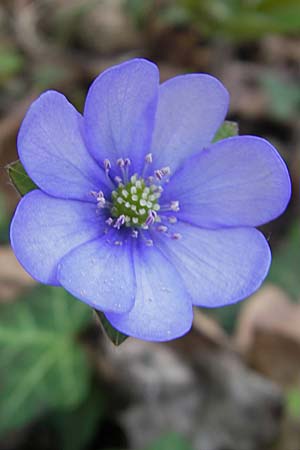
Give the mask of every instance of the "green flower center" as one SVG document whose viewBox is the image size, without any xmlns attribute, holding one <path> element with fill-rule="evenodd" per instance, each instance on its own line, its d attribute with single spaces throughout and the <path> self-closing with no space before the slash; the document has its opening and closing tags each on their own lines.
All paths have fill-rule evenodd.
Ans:
<svg viewBox="0 0 300 450">
<path fill-rule="evenodd" d="M 111 199 L 112 205 L 111 212 L 111 216 L 115 218 L 124 217 L 125 222 L 125 226 L 132 227 L 142 227 L 148 224 L 146 222 L 150 214 L 156 216 L 156 212 L 159 211 L 160 207 L 158 200 L 160 196 L 160 190 L 158 186 L 154 185 L 147 186 L 143 178 L 138 178 L 137 175 L 133 175 L 127 184 L 120 183 L 117 188 L 112 192 Z"/>
</svg>

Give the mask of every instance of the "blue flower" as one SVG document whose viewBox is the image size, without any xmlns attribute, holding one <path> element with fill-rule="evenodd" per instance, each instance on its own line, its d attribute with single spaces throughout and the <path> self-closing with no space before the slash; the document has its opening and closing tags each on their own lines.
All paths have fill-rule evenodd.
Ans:
<svg viewBox="0 0 300 450">
<path fill-rule="evenodd" d="M 123 333 L 143 339 L 163 341 L 181 336 L 190 329 L 193 317 L 192 306 L 216 307 L 237 302 L 254 292 L 266 277 L 271 261 L 270 249 L 264 236 L 254 228 L 280 215 L 286 207 L 290 197 L 290 180 L 286 166 L 273 146 L 265 140 L 254 136 L 231 137 L 213 144 L 212 140 L 227 112 L 229 99 L 228 92 L 217 79 L 205 74 L 192 74 L 175 77 L 160 85 L 158 69 L 153 63 L 142 59 L 134 59 L 106 70 L 92 84 L 87 95 L 83 117 L 59 92 L 47 91 L 32 104 L 21 126 L 18 138 L 19 156 L 27 172 L 40 189 L 30 192 L 20 201 L 11 225 L 11 243 L 18 260 L 33 278 L 43 283 L 62 286 L 76 297 L 104 313 L 112 325 Z"/>
</svg>

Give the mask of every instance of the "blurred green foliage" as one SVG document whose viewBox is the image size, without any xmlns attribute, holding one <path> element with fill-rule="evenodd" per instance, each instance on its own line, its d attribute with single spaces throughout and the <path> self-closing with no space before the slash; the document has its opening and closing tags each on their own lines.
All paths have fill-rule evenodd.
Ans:
<svg viewBox="0 0 300 450">
<path fill-rule="evenodd" d="M 80 404 L 88 394 L 90 382 L 90 372 L 86 355 L 77 338 L 78 334 L 87 326 L 91 319 L 91 312 L 87 306 L 73 298 L 61 288 L 40 287 L 15 303 L 0 306 L 0 378 L 1 382 L 0 401 L 0 433 L 26 424 L 40 413 L 53 409 L 57 411 L 73 408 Z"/>
<path fill-rule="evenodd" d="M 93 436 L 97 431 L 98 426 L 101 420 L 104 416 L 105 406 L 103 391 L 94 386 L 86 400 L 77 408 L 64 412 L 55 412 L 52 416 L 52 423 L 60 441 L 59 450 L 82 450 L 90 441 Z"/>
<path fill-rule="evenodd" d="M 270 105 L 270 111 L 273 117 L 279 120 L 286 121 L 297 117 L 300 112 L 300 84 L 289 80 L 284 81 L 277 75 L 270 73 L 265 75 L 260 79 L 265 92 L 268 96 Z"/>
<path fill-rule="evenodd" d="M 271 268 L 269 273 L 268 280 L 280 286 L 296 300 L 300 300 L 300 279 L 299 275 L 300 261 L 300 225 L 297 221 L 290 230 L 285 240 L 273 255 Z"/>
<path fill-rule="evenodd" d="M 212 0 L 179 0 L 178 4 L 188 12 L 190 21 L 196 23 L 203 34 L 216 37 L 221 35 L 230 38 L 239 40 L 248 39 L 256 39 L 268 33 L 284 33 L 299 32 L 300 24 L 300 4 L 299 0 Z"/>
<path fill-rule="evenodd" d="M 171 433 L 169 434 L 164 436 L 158 440 L 145 450 L 192 450 L 192 448 L 187 442 L 180 434 L 176 433 Z"/>
<path fill-rule="evenodd" d="M 285 401 L 287 413 L 292 417 L 296 419 L 300 419 L 300 391 L 299 387 L 291 387 L 293 388 L 289 388 L 286 394 Z"/>
<path fill-rule="evenodd" d="M 137 0 L 125 0 L 125 3 L 124 3 L 126 11 L 128 12 L 133 19 L 136 25 L 140 28 L 144 25 L 146 21 L 154 6 L 154 0 L 143 0 L 145 1 Z"/>
<path fill-rule="evenodd" d="M 6 208 L 6 204 L 4 196 L 0 191 L 0 244 L 4 244 L 8 242 L 9 228 L 9 216 Z"/>
<path fill-rule="evenodd" d="M 179 25 L 195 24 L 201 33 L 207 36 L 215 38 L 221 36 L 239 41 L 257 39 L 269 33 L 295 33 L 299 32 L 300 26 L 300 0 L 179 0 L 164 4 L 158 12 L 155 0 L 148 0 L 144 2 L 137 0 L 126 0 L 126 7 L 138 26 L 142 27 L 148 19 L 151 12 L 155 12 L 162 20 L 170 24 Z"/>
<path fill-rule="evenodd" d="M 0 88 L 2 84 L 3 84 L 16 74 L 20 73 L 23 68 L 25 62 L 23 57 L 16 49 L 8 47 L 0 47 Z"/>
</svg>

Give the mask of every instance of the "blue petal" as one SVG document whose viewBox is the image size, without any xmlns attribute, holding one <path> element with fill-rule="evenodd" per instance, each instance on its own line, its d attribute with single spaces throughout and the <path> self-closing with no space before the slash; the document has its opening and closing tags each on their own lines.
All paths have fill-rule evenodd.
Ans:
<svg viewBox="0 0 300 450">
<path fill-rule="evenodd" d="M 149 248 L 142 248 L 134 249 L 134 264 L 135 268 L 137 289 L 136 294 L 135 305 L 129 313 L 125 314 L 106 314 L 107 318 L 115 328 L 124 333 L 137 338 L 154 341 L 167 341 L 181 336 L 190 330 L 192 322 L 192 302 L 184 287 L 179 275 L 171 264 L 155 247 Z"/>
<path fill-rule="evenodd" d="M 240 136 L 226 139 L 215 144 L 188 160 L 182 169 L 177 172 L 164 190 L 164 201 L 173 200 L 180 200 L 180 209 L 178 216 L 181 220 L 204 227 L 213 228 L 225 226 L 257 226 L 265 223 L 279 216 L 285 209 L 289 201 L 291 193 L 291 185 L 289 175 L 285 164 L 273 146 L 265 140 L 254 136 Z"/>
<path fill-rule="evenodd" d="M 144 156 L 149 151 L 154 123 L 154 119 L 156 108 L 159 76 L 157 67 L 151 62 L 141 59 L 134 59 L 106 70 L 94 81 L 89 90 L 86 101 L 84 113 L 85 125 L 85 132 L 89 150 L 96 160 L 102 164 L 104 159 L 109 158 L 113 164 L 119 158 L 131 158 L 134 171 L 140 171 L 144 161 Z"/>
<path fill-rule="evenodd" d="M 205 307 L 216 307 L 231 304 L 243 299 L 257 290 L 267 275 L 271 260 L 270 249 L 266 240 L 260 232 L 253 228 L 239 228 L 212 230 L 208 230 L 182 223 L 178 223 L 175 230 L 183 236 L 178 240 L 169 239 L 162 235 L 157 236 L 156 244 L 173 263 L 184 281 L 186 288 L 193 300 L 193 304 Z"/>
<path fill-rule="evenodd" d="M 101 310 L 111 311 L 119 313 L 128 312 L 132 307 L 134 303 L 135 293 L 135 280 L 131 250 L 131 241 L 124 240 L 122 245 L 114 245 L 115 239 L 111 240 L 111 233 L 101 238 L 84 244 L 70 252 L 60 261 L 58 269 L 58 278 L 62 286 L 72 294 L 86 303 L 95 308 Z"/>
<path fill-rule="evenodd" d="M 37 190 L 26 195 L 19 203 L 11 224 L 11 244 L 18 260 L 28 273 L 38 281 L 48 284 L 59 285 L 56 275 L 58 261 L 70 250 L 83 243 L 95 238 L 102 233 L 104 220 L 96 214 L 96 208 L 94 204 L 77 201 L 57 199 L 49 196 Z"/>
<path fill-rule="evenodd" d="M 191 74 L 175 77 L 162 84 L 159 90 L 159 99 L 152 145 L 153 160 L 156 168 L 168 166 L 174 171 L 178 168 L 185 159 L 196 152 L 201 150 L 210 143 L 217 130 L 224 120 L 228 108 L 229 100 L 228 92 L 218 80 L 206 74 Z"/>
<path fill-rule="evenodd" d="M 35 183 L 47 193 L 56 197 L 88 200 L 92 199 L 90 191 L 103 189 L 106 182 L 104 173 L 90 155 L 84 144 L 81 132 L 83 118 L 67 100 L 62 94 L 54 91 L 48 91 L 40 96 L 30 107 L 21 126 L 18 138 L 18 150 L 20 158 L 26 170 Z"/>
</svg>

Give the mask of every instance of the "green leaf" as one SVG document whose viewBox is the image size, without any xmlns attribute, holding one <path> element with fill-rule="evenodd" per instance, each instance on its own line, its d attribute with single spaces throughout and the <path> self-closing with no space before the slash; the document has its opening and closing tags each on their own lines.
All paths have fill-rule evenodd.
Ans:
<svg viewBox="0 0 300 450">
<path fill-rule="evenodd" d="M 76 339 L 77 334 L 85 327 L 91 318 L 90 309 L 82 303 L 72 297 L 62 289 L 49 287 L 39 287 L 17 303 L 0 306 L 0 381 L 1 385 L 0 396 L 0 433 L 22 426 L 44 411 L 53 409 L 58 410 L 64 410 L 76 406 L 82 402 L 89 390 L 90 372 L 85 353 Z"/>
<path fill-rule="evenodd" d="M 114 345 L 117 346 L 121 345 L 128 337 L 128 336 L 120 332 L 113 327 L 102 312 L 95 310 L 95 312 L 102 326 L 105 333 Z"/>
<path fill-rule="evenodd" d="M 213 140 L 214 143 L 223 139 L 225 139 L 229 137 L 237 136 L 239 131 L 237 123 L 232 121 L 225 121 L 218 130 Z"/>
<path fill-rule="evenodd" d="M 277 284 L 290 294 L 295 300 L 298 300 L 300 295 L 300 279 L 299 275 L 300 259 L 300 227 L 297 221 L 290 230 L 289 235 L 282 245 L 277 251 L 273 253 L 272 263 L 268 278 L 273 283 Z"/>
<path fill-rule="evenodd" d="M 171 433 L 161 438 L 149 447 L 148 446 L 147 450 L 192 450 L 192 448 L 191 447 L 183 437 L 177 433 Z"/>
<path fill-rule="evenodd" d="M 37 185 L 33 182 L 25 170 L 21 162 L 18 160 L 6 166 L 7 171 L 10 178 L 13 184 L 21 196 L 23 196 L 27 193 L 34 189 L 38 189 Z"/>
</svg>

